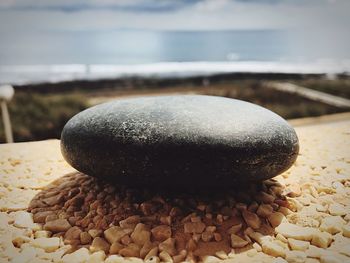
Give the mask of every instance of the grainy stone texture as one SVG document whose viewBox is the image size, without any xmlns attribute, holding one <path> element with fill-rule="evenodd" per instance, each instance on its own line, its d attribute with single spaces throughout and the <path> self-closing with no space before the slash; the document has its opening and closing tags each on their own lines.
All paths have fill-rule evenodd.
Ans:
<svg viewBox="0 0 350 263">
<path fill-rule="evenodd" d="M 61 141 L 62 151 L 67 161 L 78 170 L 89 175 L 133 186 L 161 188 L 200 188 L 229 188 L 243 182 L 258 181 L 271 178 L 289 168 L 296 159 L 299 148 L 297 137 L 292 127 L 278 115 L 262 107 L 243 101 L 219 97 L 195 95 L 197 96 L 162 96 L 120 100 L 95 106 L 76 115 L 67 123 L 62 133 Z"/>
<path fill-rule="evenodd" d="M 350 262 L 350 239 L 349 235 L 350 217 L 350 157 L 349 152 L 350 144 L 349 121 L 342 122 L 297 128 L 297 132 L 301 141 L 301 155 L 291 169 L 272 180 L 268 180 L 248 190 L 219 193 L 210 192 L 206 197 L 182 195 L 170 198 L 151 192 L 134 192 L 127 188 L 114 187 L 75 171 L 64 162 L 60 154 L 58 141 L 48 141 L 20 144 L 0 145 L 0 262 L 103 262 L 109 263 L 118 262 L 169 262 L 267 262 Z M 51 228 L 52 232 L 43 228 L 49 222 L 64 222 L 64 228 Z M 31 183 L 24 188 L 26 180 Z"/>
</svg>

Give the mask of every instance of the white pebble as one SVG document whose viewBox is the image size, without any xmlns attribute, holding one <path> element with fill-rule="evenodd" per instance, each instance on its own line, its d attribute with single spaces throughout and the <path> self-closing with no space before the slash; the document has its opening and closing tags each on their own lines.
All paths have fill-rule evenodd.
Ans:
<svg viewBox="0 0 350 263">
<path fill-rule="evenodd" d="M 288 251 L 287 250 L 286 255 L 285 259 L 289 262 L 287 263 L 304 263 L 307 257 L 306 253 L 301 251 Z"/>
<path fill-rule="evenodd" d="M 106 256 L 105 252 L 103 251 L 98 251 L 91 254 L 91 255 L 87 261 L 87 263 L 96 263 L 103 262 L 105 260 Z"/>
<path fill-rule="evenodd" d="M 256 251 L 261 252 L 262 250 L 262 248 L 258 243 L 254 242 L 255 243 L 252 245 L 254 249 L 255 247 Z"/>
<path fill-rule="evenodd" d="M 31 241 L 32 239 L 26 236 L 24 236 L 20 235 L 22 236 L 17 236 L 12 239 L 12 241 L 13 245 L 17 247 L 21 247 L 24 243 L 27 243 Z"/>
<path fill-rule="evenodd" d="M 308 257 L 315 258 L 319 258 L 323 255 L 324 251 L 325 250 L 313 245 L 309 245 L 309 248 L 304 252 L 306 253 Z"/>
<path fill-rule="evenodd" d="M 105 263 L 124 263 L 125 261 L 125 260 L 122 256 L 116 255 L 110 255 L 105 261 Z"/>
<path fill-rule="evenodd" d="M 303 251 L 307 250 L 310 244 L 309 242 L 305 241 L 298 240 L 291 238 L 290 239 L 289 237 L 288 242 L 292 250 L 298 250 Z"/>
<path fill-rule="evenodd" d="M 17 212 L 14 218 L 14 226 L 21 228 L 28 228 L 34 230 L 40 230 L 40 225 L 34 223 L 33 220 L 32 214 L 24 211 L 20 211 L 18 212 Z"/>
<path fill-rule="evenodd" d="M 227 259 L 228 257 L 227 253 L 223 251 L 217 251 L 215 254 L 215 256 L 219 257 L 221 259 Z"/>
<path fill-rule="evenodd" d="M 311 241 L 311 244 L 317 246 L 321 248 L 326 248 L 329 246 L 333 239 L 333 236 L 327 232 L 316 231 Z"/>
<path fill-rule="evenodd" d="M 43 238 L 38 238 L 31 241 L 31 244 L 35 247 L 41 248 L 45 250 L 47 252 L 52 252 L 58 249 L 60 244 L 60 239 L 57 237 L 47 238 L 41 237 Z"/>
<path fill-rule="evenodd" d="M 203 256 L 202 258 L 202 262 L 205 263 L 219 263 L 221 260 L 219 258 L 212 256 Z M 166 261 L 164 262 L 168 262 L 170 261 Z M 171 260 L 170 262 L 172 262 Z"/>
<path fill-rule="evenodd" d="M 316 210 L 319 212 L 326 212 L 327 210 L 327 208 L 320 204 L 317 204 L 316 206 Z"/>
<path fill-rule="evenodd" d="M 145 263 L 160 263 L 160 261 L 159 257 L 155 256 L 153 256 L 145 260 Z"/>
<path fill-rule="evenodd" d="M 286 253 L 286 251 L 283 247 L 276 243 L 271 241 L 265 241 L 267 242 L 263 242 L 262 247 L 262 251 L 266 254 L 276 257 L 285 257 Z"/>
<path fill-rule="evenodd" d="M 342 263 L 341 261 L 332 255 L 323 255 L 322 257 L 321 255 L 320 262 L 323 263 Z"/>
<path fill-rule="evenodd" d="M 43 230 L 39 230 L 41 231 L 37 231 L 34 233 L 34 237 L 36 238 L 45 237 L 47 238 L 51 236 L 51 232 L 49 231 Z"/>
<path fill-rule="evenodd" d="M 280 257 L 275 258 L 272 262 L 273 263 L 288 263 L 286 260 Z"/>
<path fill-rule="evenodd" d="M 335 203 L 337 204 L 331 204 L 328 209 L 330 214 L 334 216 L 341 216 L 346 215 L 347 211 L 344 207 L 343 205 L 339 204 Z"/>
<path fill-rule="evenodd" d="M 350 225 L 344 225 L 342 228 L 343 236 L 350 238 Z"/>
<path fill-rule="evenodd" d="M 68 263 L 72 262 L 81 263 L 88 261 L 90 256 L 89 251 L 87 248 L 81 248 L 72 253 L 64 255 L 62 258 L 63 263 Z"/>
<path fill-rule="evenodd" d="M 276 236 L 276 239 L 281 241 L 285 243 L 289 243 L 288 242 L 287 238 L 286 238 L 282 235 L 278 233 Z"/>
<path fill-rule="evenodd" d="M 311 240 L 315 231 L 316 230 L 310 227 L 303 227 L 296 225 L 288 223 L 283 222 L 274 230 L 278 233 L 282 235 L 287 238 L 292 238 L 300 240 Z"/>
<path fill-rule="evenodd" d="M 314 258 L 307 258 L 305 261 L 305 263 L 319 263 L 319 260 Z"/>
<path fill-rule="evenodd" d="M 247 251 L 247 255 L 250 257 L 255 257 L 253 256 L 257 255 L 257 253 L 258 253 L 256 249 L 252 248 L 254 249 L 251 249 Z"/>
<path fill-rule="evenodd" d="M 320 226 L 320 230 L 328 232 L 331 234 L 335 234 L 342 231 L 342 226 L 346 224 L 346 222 L 342 217 L 338 216 L 330 216 L 323 219 Z"/>
</svg>

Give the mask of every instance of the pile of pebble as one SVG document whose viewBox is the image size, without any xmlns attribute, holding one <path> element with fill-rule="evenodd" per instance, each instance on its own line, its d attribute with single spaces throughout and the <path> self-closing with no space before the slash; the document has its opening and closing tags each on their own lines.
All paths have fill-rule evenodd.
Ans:
<svg viewBox="0 0 350 263">
<path fill-rule="evenodd" d="M 273 235 L 275 227 L 279 226 L 294 207 L 290 204 L 282 194 L 283 188 L 277 181 L 269 180 L 258 186 L 252 186 L 248 189 L 209 197 L 196 197 L 185 195 L 167 197 L 145 191 L 142 192 L 121 187 L 115 187 L 107 183 L 102 183 L 93 178 L 80 173 L 66 176 L 53 183 L 52 187 L 40 192 L 31 203 L 29 210 L 33 215 L 34 223 L 42 224 L 43 234 L 57 238 L 62 237 L 65 244 L 71 245 L 73 249 L 85 248 L 93 252 L 102 250 L 107 254 L 116 254 L 126 257 L 136 257 L 144 259 L 148 262 L 158 258 L 166 262 L 170 261 L 177 262 L 198 260 L 201 256 L 218 254 L 221 258 L 227 258 L 232 248 L 237 251 L 251 249 L 256 240 L 254 247 L 260 250 L 268 251 L 274 247 L 268 242 L 258 245 L 266 235 Z M 271 252 L 280 255 L 284 254 L 281 247 L 280 251 Z M 314 240 L 314 244 L 318 244 L 318 240 Z"/>
<path fill-rule="evenodd" d="M 336 197 L 337 188 L 321 186 L 317 187 L 312 184 L 288 184 L 287 188 L 274 180 L 268 180 L 257 186 L 211 197 L 165 196 L 147 192 L 138 192 L 124 187 L 118 188 L 80 173 L 74 173 L 60 178 L 44 189 L 31 201 L 28 212 L 22 211 L 0 214 L 1 222 L 7 223 L 12 233 L 11 239 L 1 244 L 8 244 L 0 255 L 12 258 L 12 262 L 23 262 L 23 258 L 34 259 L 27 262 L 144 262 L 216 262 L 220 261 L 235 262 L 254 260 L 262 262 L 348 262 L 350 257 L 350 215 L 344 205 L 333 202 L 326 206 L 324 202 L 331 193 Z M 349 193 L 350 181 L 344 181 L 343 188 Z"/>
</svg>

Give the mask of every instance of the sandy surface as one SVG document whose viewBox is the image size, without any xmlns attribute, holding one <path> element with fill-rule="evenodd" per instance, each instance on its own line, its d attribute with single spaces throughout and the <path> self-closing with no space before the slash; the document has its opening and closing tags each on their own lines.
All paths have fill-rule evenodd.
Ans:
<svg viewBox="0 0 350 263">
<path fill-rule="evenodd" d="M 265 235 L 248 227 L 244 228 L 244 237 L 250 245 L 246 250 L 233 250 L 229 253 L 221 251 L 209 256 L 202 256 L 196 259 L 206 262 L 319 262 L 350 262 L 350 119 L 335 122 L 297 127 L 296 130 L 300 139 L 301 151 L 297 161 L 290 170 L 275 178 L 281 184 L 287 204 L 273 202 L 271 206 L 282 215 L 282 219 L 274 223 L 272 235 Z M 54 235 L 49 231 L 43 230 L 43 223 L 34 223 L 32 213 L 27 212 L 28 206 L 45 190 L 47 185 L 75 171 L 61 157 L 58 139 L 37 142 L 0 145 L 0 262 L 103 262 L 144 262 L 135 256 L 127 259 L 104 252 L 91 246 L 80 246 L 74 248 L 65 242 L 63 235 Z M 164 254 L 148 258 L 148 262 L 170 261 L 174 259 Z M 194 259 L 188 253 L 180 260 L 179 256 L 175 261 L 186 260 L 191 263 Z M 252 200 L 246 204 L 249 209 L 254 201 L 259 205 L 262 200 Z"/>
</svg>

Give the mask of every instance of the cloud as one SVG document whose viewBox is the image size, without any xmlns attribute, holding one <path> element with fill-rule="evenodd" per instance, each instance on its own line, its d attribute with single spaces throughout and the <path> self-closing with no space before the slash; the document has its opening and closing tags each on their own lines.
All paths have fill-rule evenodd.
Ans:
<svg viewBox="0 0 350 263">
<path fill-rule="evenodd" d="M 228 0 L 206 0 L 198 2 L 195 6 L 197 10 L 208 11 L 212 11 L 221 10 L 228 5 L 230 1 Z"/>
<path fill-rule="evenodd" d="M 135 29 L 164 30 L 220 30 L 243 29 L 266 29 L 313 28 L 337 31 L 341 28 L 346 28 L 350 23 L 348 12 L 350 8 L 350 1 L 346 0 L 331 1 L 327 0 L 232 0 L 160 0 L 74 0 L 1 0 L 0 5 L 0 32 L 60 31 L 101 30 L 110 30 L 130 28 Z"/>
<path fill-rule="evenodd" d="M 93 0 L 88 0 L 84 1 L 80 0 L 70 1 L 66 0 L 58 1 L 46 1 L 40 0 L 36 1 L 30 0 L 26 1 L 22 0 L 5 0 L 0 3 L 0 9 L 5 10 L 40 10 L 53 11 L 74 12 L 78 12 L 90 10 L 104 10 L 138 12 L 164 12 L 177 10 L 193 4 L 201 0 L 179 0 L 175 1 L 169 0 L 164 0 L 160 1 L 154 0 L 99 0 L 101 1 Z"/>
<path fill-rule="evenodd" d="M 285 5 L 296 5 L 300 6 L 309 5 L 321 5 L 325 3 L 335 3 L 337 0 L 255 0 L 84 0 L 19 0 L 0 0 L 0 10 L 42 10 L 51 11 L 74 12 L 80 12 L 90 10 L 102 10 L 134 12 L 169 12 L 189 8 L 196 5 L 198 9 L 208 11 L 213 10 L 217 10 L 241 3 L 245 5 L 258 5 L 262 6 Z"/>
<path fill-rule="evenodd" d="M 69 36 L 70 43 L 73 47 L 84 48 L 84 35 L 94 35 L 95 44 L 103 50 L 113 45 L 109 37 L 119 30 L 130 29 L 139 30 L 137 34 L 138 38 L 131 40 L 125 44 L 146 47 L 161 52 L 158 45 L 162 40 L 157 38 L 158 34 L 152 31 L 150 35 L 155 35 L 152 41 L 142 38 L 150 32 L 142 35 L 142 30 L 154 31 L 161 30 L 165 31 L 174 30 L 180 31 L 209 30 L 269 30 L 274 29 L 288 31 L 294 34 L 289 34 L 291 49 L 297 50 L 295 57 L 313 53 L 316 58 L 321 54 L 342 57 L 347 56 L 348 52 L 350 17 L 348 13 L 350 6 L 350 0 L 201 0 L 74 0 L 0 0 L 0 51 L 7 52 L 13 51 L 18 55 L 25 57 L 38 47 L 60 49 L 63 36 Z M 151 41 L 151 47 L 146 46 Z M 251 43 L 258 46 L 260 43 Z"/>
</svg>

